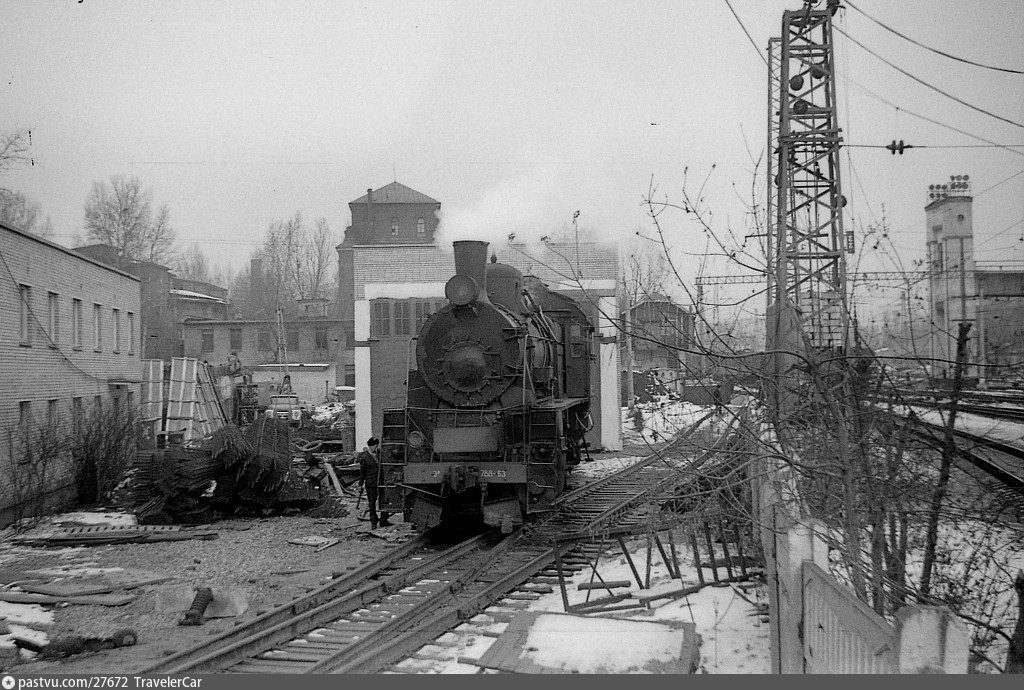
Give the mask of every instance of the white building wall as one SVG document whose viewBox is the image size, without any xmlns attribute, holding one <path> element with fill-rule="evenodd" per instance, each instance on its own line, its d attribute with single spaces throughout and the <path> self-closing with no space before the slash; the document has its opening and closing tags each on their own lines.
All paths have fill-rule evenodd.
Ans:
<svg viewBox="0 0 1024 690">
<path fill-rule="evenodd" d="M 616 314 L 616 298 L 612 296 L 600 298 L 599 334 L 602 342 L 599 347 L 599 365 L 601 369 L 600 403 L 601 417 L 601 444 L 606 450 L 617 451 L 622 449 L 621 430 L 621 417 L 619 387 L 619 371 L 618 348 L 616 337 L 617 331 L 608 315 Z M 610 339 L 610 342 L 603 342 L 606 337 Z"/>
<path fill-rule="evenodd" d="M 370 348 L 367 342 L 370 336 L 370 302 L 366 299 L 360 299 L 354 303 L 354 333 L 356 344 L 354 351 L 355 385 L 355 413 L 356 447 L 360 448 L 372 436 L 371 379 L 371 363 Z"/>
</svg>

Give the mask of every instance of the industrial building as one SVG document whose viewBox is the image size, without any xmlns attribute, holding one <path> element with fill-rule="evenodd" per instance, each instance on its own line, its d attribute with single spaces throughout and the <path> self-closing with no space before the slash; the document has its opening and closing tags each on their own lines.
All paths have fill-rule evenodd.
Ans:
<svg viewBox="0 0 1024 690">
<path fill-rule="evenodd" d="M 34 235 L 0 223 L 0 378 L 5 383 L 0 405 L 0 528 L 21 516 L 74 502 L 76 494 L 73 441 L 85 420 L 97 412 L 129 413 L 138 403 L 141 368 L 140 319 L 141 291 L 139 278 Z"/>
<path fill-rule="evenodd" d="M 969 335 L 965 375 L 984 384 L 988 380 L 1020 375 L 1024 358 L 1024 264 L 975 261 L 975 254 L 972 193 L 969 175 L 954 175 L 947 184 L 929 185 L 926 208 L 928 278 L 929 282 L 930 352 L 921 354 L 931 358 L 933 377 L 940 379 L 952 377 L 956 354 L 956 341 L 960 323 L 969 323 L 972 327 Z"/>
</svg>

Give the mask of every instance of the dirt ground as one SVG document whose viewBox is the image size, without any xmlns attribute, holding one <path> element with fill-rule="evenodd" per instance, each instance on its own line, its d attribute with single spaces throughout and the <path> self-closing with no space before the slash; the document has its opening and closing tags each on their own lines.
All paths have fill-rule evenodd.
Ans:
<svg viewBox="0 0 1024 690">
<path fill-rule="evenodd" d="M 137 646 L 84 654 L 58 661 L 30 661 L 23 658 L 5 671 L 24 674 L 105 673 L 132 673 L 230 628 L 248 621 L 264 611 L 290 601 L 325 583 L 335 573 L 344 573 L 380 555 L 393 542 L 400 542 L 412 534 L 411 527 L 400 522 L 382 533 L 388 540 L 366 534 L 366 523 L 355 519 L 355 498 L 343 500 L 350 513 L 344 517 L 315 517 L 304 515 L 224 520 L 202 528 L 217 531 L 217 539 L 66 548 L 26 547 L 0 541 L 0 568 L 10 570 L 109 568 L 160 573 L 173 579 L 130 591 L 140 596 L 125 606 L 62 605 L 48 607 L 53 613 L 53 624 L 29 626 L 46 632 L 50 640 L 63 635 L 105 637 L 122 628 L 133 628 L 138 634 Z M 250 606 L 241 616 L 211 619 L 196 628 L 177 625 L 181 612 L 157 612 L 156 601 L 161 590 L 185 586 L 210 586 L 215 592 L 244 593 Z M 648 454 L 647 447 L 629 447 L 620 452 L 595 454 L 593 471 L 601 465 L 618 470 L 617 460 Z M 318 553 L 314 547 L 289 544 L 288 540 L 313 535 L 339 539 L 340 543 Z M 602 472 L 579 472 L 574 485 L 585 483 Z M 11 663 L 0 659 L 0 668 Z"/>
<path fill-rule="evenodd" d="M 262 519 L 222 521 L 211 527 L 219 534 L 217 539 L 52 549 L 19 547 L 16 553 L 7 553 L 1 566 L 19 570 L 55 568 L 118 568 L 156 572 L 172 580 L 131 590 L 140 596 L 125 606 L 59 605 L 53 608 L 54 624 L 43 627 L 51 640 L 62 635 L 105 637 L 122 628 L 133 628 L 138 634 L 137 646 L 80 655 L 65 660 L 22 662 L 6 670 L 17 673 L 132 673 L 238 624 L 251 620 L 259 613 L 296 598 L 325 583 L 335 573 L 343 573 L 378 556 L 390 546 L 386 540 L 360 533 L 366 528 L 354 518 L 319 518 L 293 516 Z M 179 627 L 180 612 L 156 612 L 156 600 L 161 588 L 179 588 L 183 585 L 208 586 L 217 592 L 244 593 L 250 606 L 241 616 L 209 619 L 199 627 Z M 341 539 L 339 543 L 319 553 L 311 546 L 289 544 L 287 540 L 312 535 Z M 412 531 L 401 524 L 385 533 L 397 542 Z"/>
</svg>

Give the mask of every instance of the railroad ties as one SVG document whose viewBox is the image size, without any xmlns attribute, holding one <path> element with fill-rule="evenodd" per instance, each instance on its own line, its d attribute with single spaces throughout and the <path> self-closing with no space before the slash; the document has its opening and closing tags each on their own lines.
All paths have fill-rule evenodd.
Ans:
<svg viewBox="0 0 1024 690">
<path fill-rule="evenodd" d="M 542 595 L 561 589 L 565 604 L 565 574 L 595 567 L 603 552 L 630 535 L 649 534 L 646 581 L 649 586 L 654 545 L 670 572 L 679 573 L 679 564 L 673 540 L 667 550 L 658 538 L 658 531 L 673 527 L 659 522 L 659 506 L 674 499 L 729 457 L 730 430 L 708 451 L 690 454 L 686 460 L 669 460 L 657 453 L 626 469 L 560 497 L 555 513 L 496 542 L 484 534 L 439 552 L 424 539 L 392 550 L 385 557 L 306 597 L 282 606 L 201 646 L 185 651 L 142 672 L 149 673 L 177 673 L 221 670 L 244 673 L 366 673 L 388 669 L 401 660 L 418 654 L 423 661 L 429 661 L 429 652 L 417 652 L 426 646 L 439 647 L 434 641 L 486 610 L 490 621 L 509 619 Z M 620 602 L 611 583 L 604 583 L 609 596 L 593 601 L 593 605 Z M 709 557 L 716 582 L 719 577 L 713 549 Z M 631 561 L 639 585 L 642 577 Z M 712 532 L 701 535 L 711 543 Z M 715 539 L 726 541 L 722 530 Z M 716 522 L 705 521 L 705 531 Z M 727 568 L 733 566 L 726 550 Z"/>
</svg>

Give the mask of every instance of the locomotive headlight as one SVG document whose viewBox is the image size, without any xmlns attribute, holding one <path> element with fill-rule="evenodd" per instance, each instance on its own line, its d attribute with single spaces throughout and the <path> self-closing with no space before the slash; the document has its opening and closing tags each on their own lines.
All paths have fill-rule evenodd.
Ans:
<svg viewBox="0 0 1024 690">
<path fill-rule="evenodd" d="M 422 433 L 414 430 L 408 435 L 407 440 L 409 447 L 416 449 L 420 448 L 423 446 L 425 439 Z"/>
<path fill-rule="evenodd" d="M 479 294 L 479 287 L 471 276 L 457 274 L 448 280 L 445 287 L 445 296 L 454 304 L 458 306 L 464 306 L 469 304 L 475 300 Z"/>
</svg>

